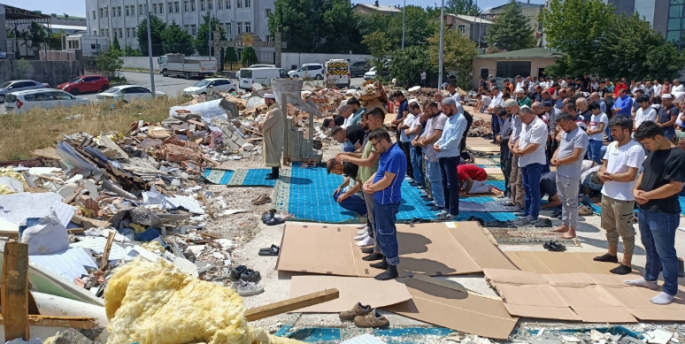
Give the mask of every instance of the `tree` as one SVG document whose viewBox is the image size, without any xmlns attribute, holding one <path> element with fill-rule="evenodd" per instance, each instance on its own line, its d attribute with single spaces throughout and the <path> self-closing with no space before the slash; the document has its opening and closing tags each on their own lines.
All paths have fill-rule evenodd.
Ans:
<svg viewBox="0 0 685 344">
<path fill-rule="evenodd" d="M 187 55 L 192 55 L 195 51 L 193 44 L 193 37 L 173 21 L 162 33 L 162 44 L 164 53 L 179 53 Z"/>
<path fill-rule="evenodd" d="M 473 68 L 473 60 L 477 55 L 476 43 L 472 42 L 466 35 L 454 30 L 444 32 L 443 61 L 444 72 L 449 73 L 455 73 L 457 77 L 457 83 L 463 89 L 471 89 L 470 74 Z M 429 44 L 428 48 L 431 62 L 435 67 L 439 67 L 439 49 L 440 35 L 439 32 L 428 39 Z"/>
<path fill-rule="evenodd" d="M 399 49 L 393 52 L 390 66 L 390 70 L 392 77 L 397 79 L 403 86 L 409 86 L 419 84 L 420 80 L 420 73 L 425 70 L 427 73 L 432 73 L 437 70 L 431 63 L 430 55 L 424 47 L 418 46 L 411 46 L 403 50 Z"/>
<path fill-rule="evenodd" d="M 362 38 L 355 21 L 356 18 L 352 10 L 349 0 L 329 0 L 324 2 L 321 8 L 321 24 L 319 28 L 320 38 L 320 44 L 316 47 L 314 51 L 330 53 L 349 53 L 349 51 L 359 50 L 364 47 L 360 42 Z"/>
<path fill-rule="evenodd" d="M 453 14 L 459 14 L 475 16 L 480 14 L 481 12 L 477 4 L 474 0 L 447 0 L 445 6 L 445 12 Z"/>
<path fill-rule="evenodd" d="M 62 34 L 64 34 L 64 30 L 59 30 L 59 32 L 55 32 L 50 34 L 48 40 L 48 49 L 53 50 L 62 50 L 63 46 L 62 45 Z"/>
<path fill-rule="evenodd" d="M 373 63 L 377 71 L 377 75 L 380 75 L 380 73 L 384 68 L 384 62 L 387 56 L 391 51 L 391 44 L 384 32 L 376 31 L 363 37 L 362 43 L 368 47 L 370 54 L 373 58 Z"/>
<path fill-rule="evenodd" d="M 110 49 L 118 51 L 121 51 L 121 48 L 116 34 L 115 34 L 113 39 L 112 44 Z"/>
<path fill-rule="evenodd" d="M 418 6 L 411 5 L 406 7 L 405 47 L 416 45 L 423 45 L 428 37 L 432 36 L 439 28 L 439 22 L 435 20 L 435 15 Z M 363 14 L 357 16 L 358 23 L 357 26 L 360 33 L 363 36 L 379 31 L 384 32 L 391 45 L 391 51 L 401 48 L 402 26 L 402 15 L 391 16 L 378 14 Z"/>
<path fill-rule="evenodd" d="M 195 49 L 201 56 L 205 56 L 209 55 L 209 46 L 208 46 L 210 38 L 213 39 L 213 34 L 214 30 L 218 25 L 221 35 L 221 39 L 224 40 L 226 39 L 225 32 L 218 19 L 219 18 L 213 17 L 209 12 L 203 16 L 203 22 L 198 29 L 195 39 L 193 41 L 193 45 Z"/>
<path fill-rule="evenodd" d="M 137 49 L 131 49 L 133 48 L 129 45 L 126 45 L 124 50 L 123 53 L 124 56 L 142 56 L 139 50 Z"/>
<path fill-rule="evenodd" d="M 99 69 L 110 77 L 114 76 L 117 70 L 123 68 L 123 60 L 119 58 L 122 56 L 121 51 L 110 49 L 109 51 L 100 53 L 95 59 L 95 63 Z"/>
<path fill-rule="evenodd" d="M 44 26 L 35 22 L 31 22 L 28 32 L 23 31 L 24 44 L 33 50 L 36 51 L 41 49 L 43 45 L 48 43 L 48 35 L 46 30 Z"/>
<path fill-rule="evenodd" d="M 246 67 L 250 66 L 250 65 L 258 63 L 258 59 L 255 51 L 254 48 L 250 47 L 246 47 L 243 51 L 242 56 L 242 61 L 241 61 L 243 66 Z"/>
<path fill-rule="evenodd" d="M 277 32 L 281 32 L 283 40 L 289 43 L 287 50 L 301 52 L 314 52 L 316 47 L 321 43 L 321 31 L 322 19 L 321 6 L 322 0 L 276 0 L 274 10 L 269 16 L 268 24 L 270 33 L 273 37 Z"/>
<path fill-rule="evenodd" d="M 166 29 L 166 24 L 160 20 L 157 16 L 151 14 L 150 26 L 151 24 L 151 32 L 152 52 L 153 56 L 159 56 L 164 54 L 162 43 L 162 32 Z M 143 19 L 138 26 L 137 35 L 139 45 L 139 49 L 143 57 L 144 56 L 148 56 L 147 19 Z"/>
<path fill-rule="evenodd" d="M 230 65 L 231 70 L 233 67 L 233 63 L 239 62 L 238 61 L 238 60 L 236 52 L 234 47 L 227 47 L 225 51 L 224 62 L 228 62 Z"/>
<path fill-rule="evenodd" d="M 523 15 L 521 5 L 514 0 L 510 0 L 503 10 L 503 13 L 495 20 L 493 24 L 488 30 L 485 38 L 489 46 L 495 46 L 509 51 L 535 47 L 535 36 L 527 18 Z"/>
</svg>

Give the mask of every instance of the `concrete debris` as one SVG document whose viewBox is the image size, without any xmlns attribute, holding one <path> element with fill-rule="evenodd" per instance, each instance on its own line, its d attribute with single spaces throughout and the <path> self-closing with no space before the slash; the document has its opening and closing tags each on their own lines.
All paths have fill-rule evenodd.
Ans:
<svg viewBox="0 0 685 344">
<path fill-rule="evenodd" d="M 66 331 L 58 333 L 56 336 L 46 339 L 45 344 L 93 344 L 93 341 L 78 331 L 74 329 L 67 329 Z"/>
</svg>

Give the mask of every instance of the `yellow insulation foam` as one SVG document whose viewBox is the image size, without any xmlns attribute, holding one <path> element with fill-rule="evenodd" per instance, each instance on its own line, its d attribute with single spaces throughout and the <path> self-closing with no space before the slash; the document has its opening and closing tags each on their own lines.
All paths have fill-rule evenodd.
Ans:
<svg viewBox="0 0 685 344">
<path fill-rule="evenodd" d="M 269 335 L 263 330 L 249 327 L 244 316 L 245 309 L 241 297 L 229 288 L 196 279 L 184 273 L 171 264 L 161 260 L 155 263 L 136 259 L 114 272 L 105 291 L 105 304 L 106 314 L 109 320 L 109 344 L 130 344 L 136 342 L 143 344 L 180 344 L 202 342 L 209 344 L 292 344 L 301 342 Z"/>
</svg>

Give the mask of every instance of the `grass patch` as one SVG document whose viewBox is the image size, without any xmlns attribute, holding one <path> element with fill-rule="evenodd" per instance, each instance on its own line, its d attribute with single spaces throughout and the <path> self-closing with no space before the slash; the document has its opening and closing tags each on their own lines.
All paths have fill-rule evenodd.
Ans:
<svg viewBox="0 0 685 344">
<path fill-rule="evenodd" d="M 30 159 L 32 150 L 55 146 L 58 141 L 62 139 L 62 134 L 73 134 L 79 132 L 83 132 L 93 135 L 98 135 L 102 132 L 127 132 L 132 124 L 140 120 L 150 123 L 156 123 L 168 117 L 170 107 L 183 104 L 188 102 L 187 98 L 178 98 L 158 97 L 153 100 L 141 100 L 128 103 L 119 103 L 112 109 L 110 103 L 76 106 L 68 108 L 57 108 L 49 110 L 35 108 L 26 113 L 18 115 L 0 115 L 0 161 Z M 84 116 L 72 119 L 67 118 L 77 114 Z"/>
</svg>

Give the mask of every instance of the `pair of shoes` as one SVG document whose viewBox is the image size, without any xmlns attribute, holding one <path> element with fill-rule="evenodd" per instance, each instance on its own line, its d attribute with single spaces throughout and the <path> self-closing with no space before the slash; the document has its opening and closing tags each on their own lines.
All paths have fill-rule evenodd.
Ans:
<svg viewBox="0 0 685 344">
<path fill-rule="evenodd" d="M 495 220 L 493 221 L 485 222 L 484 226 L 486 227 L 499 228 L 510 228 L 515 227 L 508 221 Z"/>
<path fill-rule="evenodd" d="M 360 236 L 364 234 L 364 233 L 368 233 L 368 226 L 363 226 L 365 227 L 360 228 L 360 230 L 355 233 Z"/>
<path fill-rule="evenodd" d="M 254 202 L 266 197 L 269 197 L 265 194 L 258 194 L 260 195 L 256 195 L 258 196 L 252 199 L 251 198 L 251 202 Z"/>
<path fill-rule="evenodd" d="M 382 254 L 373 252 L 367 256 L 363 257 L 362 256 L 362 260 L 367 261 L 375 261 L 379 260 L 384 259 L 384 256 Z"/>
<path fill-rule="evenodd" d="M 364 229 L 365 229 L 369 226 L 365 224 L 364 225 L 360 225 L 355 228 L 357 229 L 361 229 L 359 230 Z"/>
<path fill-rule="evenodd" d="M 255 284 L 254 282 L 249 282 L 242 280 L 233 283 L 233 288 L 239 295 L 243 297 L 247 296 L 251 296 L 263 293 L 264 292 L 264 288 Z"/>
<path fill-rule="evenodd" d="M 270 197 L 263 194 L 257 198 L 252 200 L 252 204 L 255 205 L 260 205 L 265 204 L 271 202 L 271 198 Z"/>
<path fill-rule="evenodd" d="M 552 223 L 550 219 L 543 218 L 539 218 L 539 219 L 532 222 L 533 226 L 538 228 L 551 227 L 552 227 Z"/>
<path fill-rule="evenodd" d="M 374 277 L 377 280 L 388 280 L 397 278 L 399 276 L 397 266 L 388 264 L 386 259 L 384 257 L 383 260 L 377 263 L 370 264 L 369 267 L 380 269 L 387 270 L 382 273 Z"/>
<path fill-rule="evenodd" d="M 513 221 L 511 221 L 511 224 L 517 227 L 529 226 L 532 225 L 532 220 L 527 217 L 521 217 Z"/>
<path fill-rule="evenodd" d="M 364 239 L 369 236 L 368 232 L 366 230 L 365 232 L 355 237 L 354 240 L 359 241 Z"/>
<path fill-rule="evenodd" d="M 528 216 L 528 215 L 522 212 L 518 212 L 514 213 L 515 216 L 520 217 L 524 217 Z"/>
<path fill-rule="evenodd" d="M 279 246 L 275 245 L 273 245 L 269 248 L 263 248 L 259 250 L 258 254 L 261 256 L 278 256 L 279 254 L 280 249 Z"/>
<path fill-rule="evenodd" d="M 366 254 L 370 254 L 374 252 L 374 248 L 372 247 L 365 247 L 361 249 L 361 252 Z"/>
<path fill-rule="evenodd" d="M 285 221 L 282 219 L 275 216 L 276 210 L 272 209 L 263 213 L 261 218 L 263 223 L 269 226 L 272 226 L 284 223 Z"/>
<path fill-rule="evenodd" d="M 551 217 L 555 218 L 562 215 L 562 210 L 560 209 L 556 209 L 552 212 Z"/>
<path fill-rule="evenodd" d="M 369 306 L 364 306 L 358 303 L 349 311 L 344 311 L 339 314 L 341 321 L 353 321 L 356 326 L 364 328 L 381 328 L 389 326 L 389 322 L 387 318 L 379 314 L 376 309 L 373 309 Z"/>
<path fill-rule="evenodd" d="M 438 215 L 436 219 L 437 222 L 449 222 L 456 221 L 457 216 L 454 216 L 448 213 L 442 213 Z"/>
<path fill-rule="evenodd" d="M 544 248 L 550 251 L 557 252 L 561 252 L 566 250 L 566 247 L 562 244 L 555 240 L 551 240 L 553 241 L 548 241 L 543 244 L 543 248 Z"/>
<path fill-rule="evenodd" d="M 260 273 L 257 271 L 248 268 L 244 265 L 240 265 L 233 269 L 232 269 L 229 275 L 229 279 L 236 281 L 243 280 L 241 281 L 252 282 L 257 283 L 261 278 Z"/>
<path fill-rule="evenodd" d="M 267 174 L 265 179 L 268 180 L 275 180 L 279 179 L 279 176 L 277 175 L 273 175 L 272 173 L 268 173 L 270 174 Z"/>
</svg>

